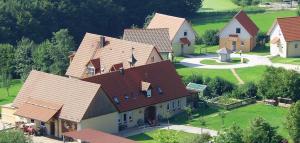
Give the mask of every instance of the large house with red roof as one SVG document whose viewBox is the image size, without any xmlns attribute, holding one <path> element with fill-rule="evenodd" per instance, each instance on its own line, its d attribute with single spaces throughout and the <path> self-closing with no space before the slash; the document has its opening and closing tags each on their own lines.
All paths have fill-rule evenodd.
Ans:
<svg viewBox="0 0 300 143">
<path fill-rule="evenodd" d="M 219 32 L 220 42 L 219 40 L 219 45 L 220 49 L 222 48 L 226 48 L 231 50 L 232 51 L 236 51 L 249 52 L 253 50 L 255 48 L 256 44 L 256 40 L 259 29 L 258 28 L 255 24 L 247 15 L 244 11 L 240 11 L 240 12 L 236 14 L 232 20 Z"/>
<path fill-rule="evenodd" d="M 286 58 L 289 57 L 299 57 L 300 55 L 300 16 L 296 17 L 293 17 L 277 18 L 274 23 L 272 27 L 270 29 L 268 33 L 269 36 L 270 34 L 270 52 L 272 56 L 278 56 Z"/>
<path fill-rule="evenodd" d="M 128 68 L 122 68 L 109 72 L 82 79 L 64 77 L 36 71 L 31 72 L 13 103 L 2 107 L 2 122 L 31 124 L 36 130 L 40 127 L 46 128 L 45 133 L 52 136 L 61 137 L 64 133 L 72 131 L 78 131 L 89 128 L 110 133 L 117 133 L 122 129 L 145 125 L 156 125 L 160 119 L 170 117 L 182 111 L 186 104 L 186 99 L 189 94 L 176 71 L 174 65 L 168 60 L 145 65 Z"/>
</svg>

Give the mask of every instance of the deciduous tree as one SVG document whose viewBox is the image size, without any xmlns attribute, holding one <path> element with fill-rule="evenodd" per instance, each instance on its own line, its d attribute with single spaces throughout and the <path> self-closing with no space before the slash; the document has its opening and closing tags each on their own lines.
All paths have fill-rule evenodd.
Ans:
<svg viewBox="0 0 300 143">
<path fill-rule="evenodd" d="M 300 142 L 300 101 L 297 102 L 290 107 L 287 117 L 287 123 L 286 121 L 287 129 L 288 131 L 290 136 L 295 143 L 296 143 Z"/>
</svg>

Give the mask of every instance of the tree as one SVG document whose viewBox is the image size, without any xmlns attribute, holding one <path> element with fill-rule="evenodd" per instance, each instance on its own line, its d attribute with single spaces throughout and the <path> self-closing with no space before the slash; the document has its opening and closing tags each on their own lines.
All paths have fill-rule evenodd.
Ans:
<svg viewBox="0 0 300 143">
<path fill-rule="evenodd" d="M 300 142 L 300 101 L 297 102 L 290 107 L 287 117 L 287 123 L 286 121 L 288 131 L 290 136 L 295 143 Z"/>
<path fill-rule="evenodd" d="M 231 127 L 225 129 L 224 132 L 220 132 L 220 133 L 215 139 L 215 143 L 243 143 L 243 130 L 238 126 L 234 123 Z"/>
<path fill-rule="evenodd" d="M 202 75 L 193 73 L 192 74 L 186 77 L 185 76 L 183 80 L 186 85 L 191 82 L 193 83 L 202 84 L 203 84 L 203 79 Z"/>
<path fill-rule="evenodd" d="M 35 46 L 36 46 L 34 42 L 26 38 L 22 38 L 22 40 L 17 43 L 17 49 L 14 56 L 15 58 L 15 62 L 16 72 L 20 75 L 22 80 L 25 80 L 27 77 L 30 71 L 32 70 L 33 66 L 33 61 L 32 56 L 33 58 L 32 52 L 35 48 Z"/>
<path fill-rule="evenodd" d="M 149 15 L 145 18 L 145 22 L 143 28 L 147 28 L 155 14 L 156 13 L 153 13 Z"/>
<path fill-rule="evenodd" d="M 259 118 L 255 118 L 251 123 L 249 128 L 245 131 L 244 136 L 244 142 L 249 143 L 282 143 L 280 142 L 284 139 L 279 135 L 277 134 L 276 129 L 277 128 L 273 127 L 261 117 L 257 117 Z"/>
<path fill-rule="evenodd" d="M 52 51 L 53 45 L 49 40 L 47 40 L 42 43 L 36 46 L 36 48 L 33 52 L 33 57 L 34 69 L 38 70 L 39 71 L 50 72 L 50 67 L 53 63 L 53 61 L 50 54 L 51 49 Z"/>
<path fill-rule="evenodd" d="M 218 45 L 219 43 L 219 38 L 218 34 L 219 30 L 215 30 L 209 29 L 210 30 L 206 30 L 203 35 L 202 38 L 204 44 L 209 45 Z"/>
<path fill-rule="evenodd" d="M 192 108 L 188 106 L 183 108 L 185 109 L 184 110 L 187 116 L 188 121 L 192 115 Z"/>
<path fill-rule="evenodd" d="M 10 95 L 9 90 L 11 86 L 11 82 L 12 78 L 11 74 L 7 72 L 2 72 L 1 74 L 0 83 L 0 87 L 2 87 L 6 89 L 7 95 L 8 97 Z"/>
<path fill-rule="evenodd" d="M 12 77 L 14 66 L 13 62 L 14 58 L 14 47 L 12 45 L 8 44 L 0 44 L 0 77 L 0 87 L 6 88 L 7 96 L 9 96 L 9 91 L 11 84 Z"/>
<path fill-rule="evenodd" d="M 51 41 L 53 46 L 49 53 L 50 53 L 50 58 L 53 62 L 53 63 L 50 67 L 50 72 L 54 74 L 60 75 L 64 75 L 69 63 L 68 54 L 69 56 L 70 51 L 74 50 L 75 44 L 73 38 L 69 33 L 67 29 L 62 29 L 55 33 L 53 33 L 53 37 Z"/>
<path fill-rule="evenodd" d="M 1 131 L 0 134 L 0 142 L 3 143 L 32 143 L 32 141 L 29 137 L 25 136 L 23 132 L 22 131 L 14 130 L 9 130 L 5 131 Z"/>
<path fill-rule="evenodd" d="M 263 97 L 271 99 L 275 99 L 279 97 L 291 98 L 295 101 L 299 99 L 300 99 L 300 74 L 292 70 L 286 70 L 282 68 L 280 68 L 268 67 L 262 78 L 258 84 L 258 94 Z"/>
<path fill-rule="evenodd" d="M 242 99 L 254 97 L 257 95 L 257 88 L 255 84 L 252 82 L 251 82 L 244 84 L 239 86 L 239 87 L 234 89 L 230 95 L 230 96 L 238 99 Z"/>
<path fill-rule="evenodd" d="M 210 80 L 209 81 L 207 85 L 208 95 L 208 96 L 213 97 L 221 96 L 223 94 L 227 92 L 231 92 L 234 88 L 234 85 L 231 83 L 225 80 L 218 77 L 215 78 Z"/>
</svg>

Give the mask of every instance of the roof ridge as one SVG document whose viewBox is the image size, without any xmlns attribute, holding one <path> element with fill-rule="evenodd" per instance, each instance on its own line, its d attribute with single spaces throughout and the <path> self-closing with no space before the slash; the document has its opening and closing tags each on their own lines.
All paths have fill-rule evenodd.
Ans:
<svg viewBox="0 0 300 143">
<path fill-rule="evenodd" d="M 174 18 L 186 20 L 185 18 L 181 17 L 173 16 L 165 14 L 159 13 L 155 13 L 156 16 L 156 14 L 160 15 Z"/>
<path fill-rule="evenodd" d="M 286 17 L 279 17 L 275 19 L 282 19 L 295 18 L 300 18 L 300 16 L 290 16 Z"/>
</svg>

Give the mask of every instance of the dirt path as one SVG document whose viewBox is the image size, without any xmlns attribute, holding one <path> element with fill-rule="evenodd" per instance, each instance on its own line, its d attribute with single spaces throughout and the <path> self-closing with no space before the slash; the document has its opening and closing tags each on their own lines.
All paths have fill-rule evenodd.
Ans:
<svg viewBox="0 0 300 143">
<path fill-rule="evenodd" d="M 239 84 L 244 84 L 244 82 L 236 72 L 236 70 L 235 69 L 231 69 L 231 71 L 236 78 L 239 82 Z"/>
</svg>

